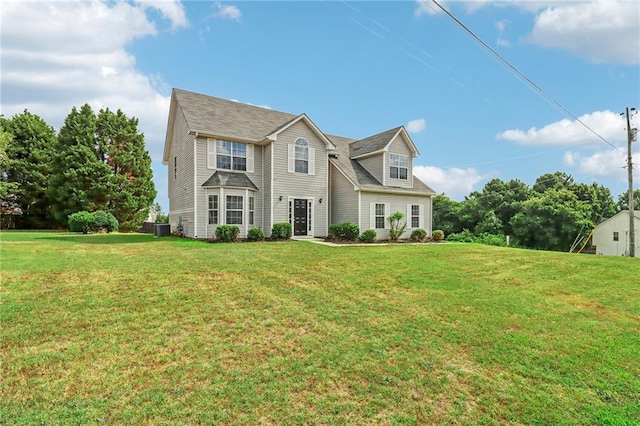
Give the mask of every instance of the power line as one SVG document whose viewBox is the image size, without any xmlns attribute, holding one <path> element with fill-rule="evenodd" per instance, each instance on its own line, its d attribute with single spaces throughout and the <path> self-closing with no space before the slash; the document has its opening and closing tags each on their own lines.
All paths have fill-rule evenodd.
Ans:
<svg viewBox="0 0 640 426">
<path fill-rule="evenodd" d="M 454 15 L 435 0 L 430 0 L 443 12 L 484 48 L 491 53 L 491 55 L 527 84 L 535 89 L 539 95 L 543 97 L 548 102 L 564 113 L 569 116 L 605 143 L 618 151 L 622 154 L 625 154 L 621 149 L 610 142 L 585 123 L 578 117 L 566 108 L 561 102 L 556 99 L 515 66 L 511 63 L 483 40 Z M 423 4 L 438 12 L 429 4 L 429 0 L 419 0 Z"/>
</svg>

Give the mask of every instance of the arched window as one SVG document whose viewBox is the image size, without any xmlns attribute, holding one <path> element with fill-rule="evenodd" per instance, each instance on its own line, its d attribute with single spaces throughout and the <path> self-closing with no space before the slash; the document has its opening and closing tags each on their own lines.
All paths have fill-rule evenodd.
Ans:
<svg viewBox="0 0 640 426">
<path fill-rule="evenodd" d="M 307 174 L 309 170 L 309 149 L 308 142 L 303 138 L 298 138 L 295 142 L 295 172 L 299 173 L 303 173 Z"/>
</svg>

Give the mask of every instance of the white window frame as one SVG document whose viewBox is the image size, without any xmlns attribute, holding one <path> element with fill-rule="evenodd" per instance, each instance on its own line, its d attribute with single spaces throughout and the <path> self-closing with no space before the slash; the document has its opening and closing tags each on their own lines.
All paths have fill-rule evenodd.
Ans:
<svg viewBox="0 0 640 426">
<path fill-rule="evenodd" d="M 219 209 L 220 205 L 219 204 L 219 198 L 217 194 L 210 194 L 208 197 L 208 225 L 218 225 L 220 221 Z"/>
<path fill-rule="evenodd" d="M 207 168 L 239 172 L 245 172 L 254 173 L 254 146 L 251 144 L 212 139 L 208 139 L 207 148 Z M 230 161 L 229 168 L 225 167 L 218 167 L 218 156 L 225 156 L 230 157 Z M 241 158 L 245 159 L 245 169 L 235 169 L 234 166 L 235 163 L 234 158 Z M 230 144 L 229 150 L 230 154 L 220 153 L 223 144 Z M 244 155 L 236 154 L 236 150 L 241 153 L 242 149 L 239 147 L 244 145 Z"/>
<path fill-rule="evenodd" d="M 315 175 L 315 149 L 311 147 L 307 140 L 301 137 L 295 140 L 294 144 L 288 144 L 288 172 L 291 173 L 313 175 Z M 298 161 L 307 161 L 307 172 L 298 171 L 297 164 Z M 296 148 L 306 148 L 307 158 L 298 158 L 299 153 L 300 151 Z"/>
<path fill-rule="evenodd" d="M 244 207 L 244 197 L 241 195 L 226 195 L 225 201 L 225 224 L 243 225 Z M 229 212 L 237 212 L 241 213 L 236 217 L 240 220 L 238 221 L 230 221 Z M 238 200 L 240 203 L 240 208 L 237 208 L 237 204 Z M 235 208 L 230 208 L 231 205 L 232 207 L 235 200 Z"/>
<path fill-rule="evenodd" d="M 407 204 L 407 219 L 408 227 L 412 229 L 419 228 L 424 228 L 424 204 Z M 414 226 L 414 220 L 415 218 L 418 226 Z M 415 211 L 414 207 L 418 208 L 417 209 L 417 215 Z"/>
<path fill-rule="evenodd" d="M 615 231 L 613 231 L 613 241 L 619 241 L 619 232 Z"/>
<path fill-rule="evenodd" d="M 389 173 L 390 179 L 408 180 L 408 156 L 401 154 L 390 153 L 389 156 L 390 162 Z M 403 175 L 403 170 L 404 172 L 404 178 Z"/>
<path fill-rule="evenodd" d="M 255 199 L 253 196 L 249 196 L 248 199 L 248 215 L 249 213 L 248 221 L 248 225 L 252 226 L 254 225 L 255 217 Z"/>
<path fill-rule="evenodd" d="M 389 215 L 391 210 L 389 203 L 371 202 L 370 205 L 370 229 L 389 229 L 389 223 L 387 219 L 387 215 Z M 384 211 L 382 215 L 377 214 L 376 205 L 384 205 Z M 383 218 L 383 228 L 378 228 L 376 223 L 376 219 L 381 217 Z"/>
</svg>

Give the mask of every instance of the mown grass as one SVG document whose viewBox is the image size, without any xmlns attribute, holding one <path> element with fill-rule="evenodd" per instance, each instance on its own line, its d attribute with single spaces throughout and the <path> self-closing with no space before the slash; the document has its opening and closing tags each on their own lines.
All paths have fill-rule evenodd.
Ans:
<svg viewBox="0 0 640 426">
<path fill-rule="evenodd" d="M 332 248 L 304 242 L 217 244 L 142 235 L 76 235 L 61 233 L 2 232 L 1 243 L 2 424 L 596 424 L 631 425 L 640 423 L 640 261 L 634 259 L 542 252 L 456 244 Z"/>
</svg>

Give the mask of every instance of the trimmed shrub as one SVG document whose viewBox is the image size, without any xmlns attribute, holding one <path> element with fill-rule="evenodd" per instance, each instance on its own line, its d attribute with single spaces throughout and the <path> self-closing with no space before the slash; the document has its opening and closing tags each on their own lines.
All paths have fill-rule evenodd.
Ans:
<svg viewBox="0 0 640 426">
<path fill-rule="evenodd" d="M 265 235 L 262 229 L 258 227 L 254 227 L 249 230 L 247 234 L 247 240 L 250 241 L 261 241 L 265 240 Z"/>
<path fill-rule="evenodd" d="M 329 226 L 329 238 L 334 239 L 352 241 L 356 241 L 360 232 L 357 224 L 352 222 L 347 222 L 343 223 L 333 224 Z"/>
<path fill-rule="evenodd" d="M 414 241 L 423 241 L 426 239 L 427 235 L 427 231 L 421 228 L 417 228 L 413 230 L 411 234 L 410 239 Z"/>
<path fill-rule="evenodd" d="M 105 230 L 108 233 L 118 230 L 119 224 L 116 218 L 111 213 L 103 211 L 97 211 L 93 213 L 93 219 L 91 225 L 91 229 L 93 232 L 97 232 L 101 230 Z"/>
<path fill-rule="evenodd" d="M 89 212 L 85 211 L 81 211 L 72 214 L 68 216 L 68 221 L 69 231 L 74 232 L 81 232 L 87 234 L 91 228 L 93 220 L 93 214 Z"/>
<path fill-rule="evenodd" d="M 437 242 L 444 240 L 445 235 L 443 231 L 441 230 L 434 230 L 432 234 L 432 239 Z"/>
<path fill-rule="evenodd" d="M 291 224 L 286 222 L 276 223 L 272 226 L 271 236 L 272 239 L 290 239 L 292 235 L 292 228 Z"/>
<path fill-rule="evenodd" d="M 367 243 L 373 243 L 378 240 L 377 239 L 377 234 L 375 230 L 373 229 L 368 229 L 361 234 L 358 239 L 360 242 Z"/>
<path fill-rule="evenodd" d="M 220 225 L 215 229 L 216 240 L 223 242 L 232 242 L 236 240 L 240 232 L 240 228 L 236 225 Z"/>
</svg>

